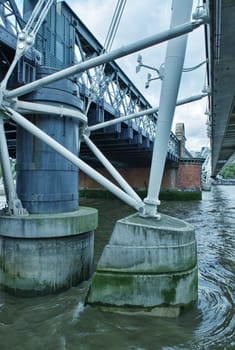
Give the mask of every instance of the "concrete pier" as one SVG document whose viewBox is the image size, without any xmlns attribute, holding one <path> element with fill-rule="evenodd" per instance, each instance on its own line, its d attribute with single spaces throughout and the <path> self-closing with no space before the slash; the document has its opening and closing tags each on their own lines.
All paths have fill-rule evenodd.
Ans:
<svg viewBox="0 0 235 350">
<path fill-rule="evenodd" d="M 5 290 L 16 295 L 29 296 L 46 294 L 60 291 L 76 285 L 85 280 L 89 279 L 93 271 L 94 241 L 94 232 L 98 223 L 98 214 L 96 209 L 79 207 L 79 169 L 69 161 L 26 129 L 17 125 L 17 137 L 16 168 L 16 192 L 25 210 L 21 215 L 4 210 L 0 214 L 0 286 Z M 26 117 L 30 122 L 76 155 L 79 155 L 79 120 L 61 115 L 52 115 L 47 111 L 47 106 L 67 107 L 77 111 L 81 111 L 81 99 L 74 93 L 75 83 L 72 79 L 65 79 L 37 90 L 24 98 L 37 105 L 42 113 L 27 113 Z M 37 68 L 37 79 L 52 73 L 56 69 L 47 67 Z"/>
<path fill-rule="evenodd" d="M 123 312 L 145 312 L 150 315 L 163 316 L 178 316 L 183 309 L 192 307 L 197 298 L 197 256 L 195 234 L 192 226 L 181 220 L 164 215 L 161 216 L 161 220 L 141 218 L 137 213 L 122 219 L 117 222 L 109 242 L 105 248 L 98 264 L 97 269 L 92 281 L 87 299 L 87 303 L 104 307 L 105 309 Z"/>
<path fill-rule="evenodd" d="M 23 217 L 18 217 L 6 215 L 0 215 L 0 286 L 5 290 L 13 294 L 25 296 L 40 295 L 56 292 L 70 288 L 89 278 L 93 272 L 93 259 L 94 231 L 97 226 L 97 210 L 92 208 L 85 207 L 81 207 L 76 211 L 54 214 L 33 214 Z"/>
</svg>

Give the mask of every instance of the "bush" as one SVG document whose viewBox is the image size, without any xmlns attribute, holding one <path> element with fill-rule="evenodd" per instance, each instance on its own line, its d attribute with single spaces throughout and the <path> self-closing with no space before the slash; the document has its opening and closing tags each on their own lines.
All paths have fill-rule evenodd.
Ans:
<svg viewBox="0 0 235 350">
<path fill-rule="evenodd" d="M 159 199 L 162 200 L 201 200 L 202 196 L 201 191 L 194 191 L 168 190 L 164 190 L 160 192 Z M 106 190 L 102 189 L 82 189 L 78 192 L 80 193 L 80 197 L 87 198 L 116 198 L 113 194 Z M 147 196 L 147 191 L 145 190 L 137 190 L 138 195 L 143 199 Z"/>
<path fill-rule="evenodd" d="M 223 176 L 223 178 L 228 179 L 235 179 L 235 164 L 231 164 L 228 166 L 219 173 Z"/>
</svg>

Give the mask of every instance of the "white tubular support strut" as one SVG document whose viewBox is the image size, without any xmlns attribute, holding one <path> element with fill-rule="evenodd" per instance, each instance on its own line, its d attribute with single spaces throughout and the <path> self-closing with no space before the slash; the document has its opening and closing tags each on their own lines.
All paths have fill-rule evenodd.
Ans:
<svg viewBox="0 0 235 350">
<path fill-rule="evenodd" d="M 36 5 L 26 25 L 22 31 L 18 35 L 15 55 L 13 60 L 8 70 L 6 75 L 1 83 L 1 87 L 3 90 L 6 88 L 8 80 L 10 77 L 17 63 L 22 56 L 33 46 L 35 39 L 37 33 L 49 10 L 53 0 L 39 0 Z"/>
<path fill-rule="evenodd" d="M 132 188 L 120 174 L 113 166 L 108 160 L 96 146 L 90 139 L 87 135 L 83 134 L 82 136 L 85 142 L 90 149 L 100 161 L 107 170 L 119 184 L 123 189 L 123 190 L 136 200 L 136 201 L 141 202 L 141 199 Z"/>
<path fill-rule="evenodd" d="M 116 196 L 129 205 L 139 211 L 142 206 L 143 208 L 143 202 L 132 198 L 131 196 L 126 193 L 88 165 L 74 154 L 37 127 L 21 115 L 10 108 L 6 107 L 5 113 L 13 120 L 23 128 L 44 142 L 68 160 L 93 179 L 111 192 Z"/>
<path fill-rule="evenodd" d="M 164 74 L 161 91 L 157 127 L 152 159 L 147 197 L 143 200 L 145 204 L 144 209 L 143 216 L 160 218 L 160 216 L 157 212 L 157 206 L 160 204 L 159 197 L 160 188 L 164 169 L 168 146 L 169 139 L 177 98 L 182 72 L 184 62 L 187 40 L 187 35 L 183 35 L 168 42 L 164 68 Z M 171 22 L 171 29 L 190 19 L 193 0 L 173 0 L 173 6 Z"/>
<path fill-rule="evenodd" d="M 175 27 L 165 31 L 161 33 L 156 34 L 123 47 L 116 49 L 109 53 L 105 53 L 101 55 L 73 66 L 69 67 L 33 82 L 27 84 L 21 87 L 14 89 L 10 91 L 5 91 L 5 96 L 8 98 L 12 98 L 24 95 L 49 84 L 76 74 L 78 74 L 95 67 L 109 62 L 136 52 L 146 48 L 150 47 L 192 31 L 198 27 L 203 24 L 203 20 L 198 20 L 189 22 L 175 26 Z"/>
<path fill-rule="evenodd" d="M 146 115 L 155 113 L 158 111 L 159 107 L 155 107 L 148 109 L 144 110 L 128 115 L 113 119 L 109 121 L 104 122 L 88 127 L 88 130 L 92 132 L 93 131 L 103 128 L 120 123 L 124 121 L 125 121 L 136 118 Z"/>
<path fill-rule="evenodd" d="M 154 107 L 144 110 L 125 116 L 113 119 L 109 121 L 104 122 L 90 126 L 88 126 L 88 130 L 92 132 L 93 131 L 97 130 L 114 125 L 128 120 L 141 117 L 146 115 L 146 116 L 150 114 L 156 113 L 159 111 L 159 107 L 157 106 L 158 107 Z M 185 98 L 177 101 L 176 106 L 178 106 L 196 101 L 201 99 L 209 95 L 206 93 L 202 93 L 197 95 L 196 95 Z"/>
<path fill-rule="evenodd" d="M 38 0 L 36 4 L 34 9 L 23 31 L 26 35 L 31 35 L 34 39 L 36 35 L 48 12 L 53 2 L 53 0 Z"/>
<path fill-rule="evenodd" d="M 20 112 L 27 113 L 35 113 L 35 112 L 39 114 L 51 114 L 58 115 L 62 117 L 63 116 L 74 118 L 86 124 L 87 124 L 87 117 L 77 109 L 65 107 L 62 105 L 54 106 L 46 104 L 30 102 L 27 102 L 18 100 L 16 103 L 16 110 Z"/>
<path fill-rule="evenodd" d="M 5 192 L 8 208 L 9 213 L 15 215 L 19 216 L 28 214 L 26 210 L 27 209 L 24 209 L 20 200 L 17 195 L 11 169 L 9 154 L 7 146 L 6 136 L 5 135 L 3 118 L 6 116 L 1 111 L 0 113 L 0 158 L 2 169 L 3 176 L 3 180 Z"/>
</svg>

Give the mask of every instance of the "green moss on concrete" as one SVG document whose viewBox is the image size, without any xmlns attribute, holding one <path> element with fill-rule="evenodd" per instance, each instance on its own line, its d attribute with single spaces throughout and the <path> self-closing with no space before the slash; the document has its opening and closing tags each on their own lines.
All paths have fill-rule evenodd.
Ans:
<svg viewBox="0 0 235 350">
<path fill-rule="evenodd" d="M 195 266 L 193 270 L 171 274 L 166 274 L 152 275 L 147 273 L 145 274 L 136 274 L 102 273 L 102 271 L 97 271 L 94 275 L 86 301 L 89 304 L 100 305 L 98 306 L 105 305 L 111 307 L 120 307 L 143 308 L 168 307 L 191 308 L 195 302 L 197 297 L 197 270 Z"/>
<path fill-rule="evenodd" d="M 40 282 L 36 279 L 28 279 L 21 274 L 17 273 L 17 274 L 13 271 L 9 267 L 3 271 L 5 272 L 4 276 L 4 282 L 6 283 L 1 285 L 1 289 L 10 294 L 14 296 L 21 297 L 27 297 L 42 296 L 50 294 L 57 294 L 67 290 L 73 286 L 77 286 L 77 285 L 90 277 L 90 272 L 86 275 L 86 279 L 79 275 L 79 273 L 75 273 L 67 278 L 63 283 L 56 283 L 53 281 L 51 282 L 47 280 L 40 281 Z"/>
<path fill-rule="evenodd" d="M 123 302 L 123 296 L 128 295 L 128 296 L 133 294 L 133 282 L 134 280 L 133 275 L 129 274 L 130 275 L 117 274 L 119 273 L 110 274 L 100 273 L 97 271 L 94 276 L 92 280 L 89 292 L 86 299 L 86 303 L 90 304 L 99 305 L 120 306 Z"/>
<path fill-rule="evenodd" d="M 4 279 L 6 282 L 7 280 L 9 284 L 15 284 L 15 282 L 20 276 L 15 271 L 14 266 L 8 263 L 7 265 L 2 262 L 2 270 L 4 274 Z"/>
<path fill-rule="evenodd" d="M 114 273 L 112 277 L 112 278 L 109 279 L 109 282 L 107 286 L 107 276 L 101 272 L 100 274 L 98 273 L 95 274 L 94 279 L 92 283 L 94 283 L 97 290 L 102 290 L 116 288 L 124 290 L 125 289 L 131 292 L 131 290 L 133 283 L 133 277 L 131 274 L 127 275 L 119 274 Z"/>
<path fill-rule="evenodd" d="M 189 285 L 189 290 L 192 295 L 195 294 L 197 294 L 198 290 L 198 271 L 197 269 L 196 273 L 195 273 L 190 286 Z"/>
<path fill-rule="evenodd" d="M 162 290 L 162 295 L 164 302 L 164 304 L 169 305 L 174 305 L 176 301 L 176 294 L 177 288 L 181 281 L 183 279 L 187 278 L 187 275 L 175 274 L 173 275 L 172 276 L 171 281 L 169 285 L 169 288 L 167 289 Z"/>
<path fill-rule="evenodd" d="M 7 285 L 3 285 L 1 289 L 5 292 L 13 296 L 17 297 L 32 298 L 30 297 L 44 296 L 50 294 L 58 294 L 67 290 L 68 289 L 67 286 L 61 286 L 63 287 L 56 286 L 56 288 L 55 290 L 55 286 L 45 286 L 45 288 L 41 289 L 34 289 L 36 290 L 28 289 L 23 289 L 17 288 Z"/>
<path fill-rule="evenodd" d="M 177 289 L 181 282 L 189 277 L 188 276 L 188 275 L 192 275 L 192 273 L 190 270 L 188 274 L 173 274 L 171 280 L 169 284 L 169 288 L 167 289 L 162 290 L 162 296 L 166 305 L 177 305 L 176 301 Z M 194 272 L 193 277 L 191 282 L 187 287 L 188 291 L 190 295 L 195 295 L 195 291 L 197 291 L 198 287 L 198 274 Z M 193 301 L 189 303 L 190 305 L 186 304 L 183 306 L 187 309 L 188 305 L 191 308 L 195 301 Z"/>
<path fill-rule="evenodd" d="M 175 304 L 176 291 L 176 287 L 173 287 L 169 289 L 163 289 L 162 292 L 162 297 L 164 301 L 164 304 L 168 305 L 172 305 Z"/>
</svg>

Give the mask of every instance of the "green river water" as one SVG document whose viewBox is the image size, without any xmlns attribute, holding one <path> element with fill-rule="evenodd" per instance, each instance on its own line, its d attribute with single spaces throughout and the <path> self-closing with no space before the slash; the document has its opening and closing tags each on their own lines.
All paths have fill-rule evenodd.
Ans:
<svg viewBox="0 0 235 350">
<path fill-rule="evenodd" d="M 60 294 L 34 298 L 16 298 L 0 291 L 0 350 L 107 350 L 145 350 L 196 349 L 200 350 L 235 349 L 235 186 L 213 186 L 212 192 L 203 192 L 203 199 L 199 201 L 191 201 L 161 202 L 160 212 L 183 219 L 195 226 L 198 248 L 199 280 L 199 291 L 197 304 L 194 309 L 175 319 L 159 318 L 144 316 L 130 316 L 107 312 L 88 306 L 83 305 L 89 282 L 85 282 L 81 285 Z M 82 205 L 98 208 L 99 212 L 99 227 L 95 234 L 95 265 L 103 249 L 109 238 L 116 220 L 134 211 L 116 199 L 88 199 L 80 201 Z"/>
</svg>

